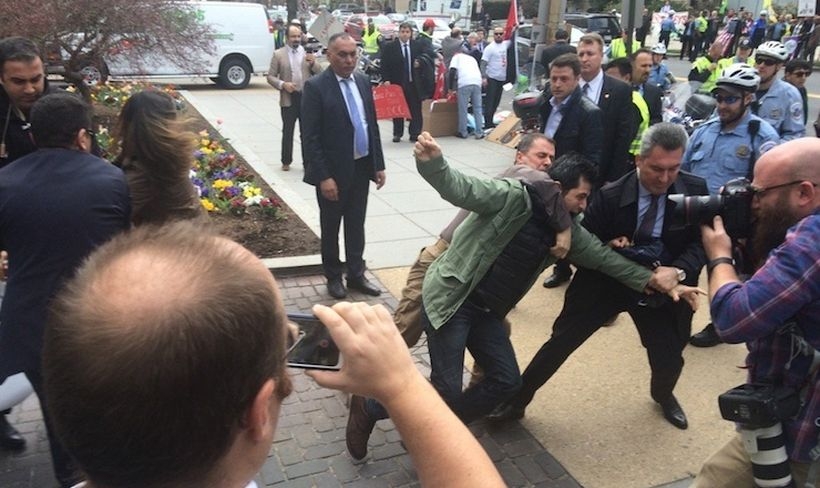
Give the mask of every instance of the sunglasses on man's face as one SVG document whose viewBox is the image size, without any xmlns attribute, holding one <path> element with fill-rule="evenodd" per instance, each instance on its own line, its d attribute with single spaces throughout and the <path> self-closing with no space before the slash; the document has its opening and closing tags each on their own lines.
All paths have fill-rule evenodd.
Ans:
<svg viewBox="0 0 820 488">
<path fill-rule="evenodd" d="M 732 95 L 728 95 L 714 94 L 713 97 L 718 104 L 727 104 L 731 105 L 739 101 L 743 97 Z"/>
<path fill-rule="evenodd" d="M 494 33 L 494 36 L 503 36 L 503 33 Z"/>
<path fill-rule="evenodd" d="M 801 77 L 809 77 L 811 74 L 811 72 L 807 71 L 796 71 L 792 73 L 792 76 Z"/>
<path fill-rule="evenodd" d="M 770 58 L 759 58 L 755 60 L 756 64 L 763 64 L 767 66 L 772 66 L 779 63 L 775 60 Z"/>
</svg>

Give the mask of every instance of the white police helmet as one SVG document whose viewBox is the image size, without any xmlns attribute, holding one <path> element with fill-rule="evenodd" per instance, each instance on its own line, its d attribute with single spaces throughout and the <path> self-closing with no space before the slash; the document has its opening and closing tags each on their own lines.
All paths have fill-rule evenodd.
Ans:
<svg viewBox="0 0 820 488">
<path fill-rule="evenodd" d="M 767 41 L 758 46 L 756 53 L 756 56 L 764 55 L 775 59 L 782 62 L 786 61 L 788 57 L 788 51 L 783 43 L 776 41 Z"/>
<path fill-rule="evenodd" d="M 725 87 L 733 87 L 740 90 L 753 92 L 757 90 L 760 82 L 760 77 L 755 68 L 745 63 L 736 63 L 725 68 L 718 77 L 714 90 Z"/>
<path fill-rule="evenodd" d="M 651 51 L 654 55 L 655 54 L 665 55 L 667 51 L 666 47 L 663 43 L 659 43 L 652 47 Z"/>
</svg>

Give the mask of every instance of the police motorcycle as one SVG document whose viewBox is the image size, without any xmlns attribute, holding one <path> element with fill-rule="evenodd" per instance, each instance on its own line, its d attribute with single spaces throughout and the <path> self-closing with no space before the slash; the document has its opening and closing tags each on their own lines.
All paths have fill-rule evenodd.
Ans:
<svg viewBox="0 0 820 488">
<path fill-rule="evenodd" d="M 696 82 L 689 82 L 685 83 L 675 83 L 663 97 L 663 121 L 682 125 L 690 136 L 698 126 L 710 118 L 716 108 L 716 101 L 709 95 L 696 92 L 702 83 Z"/>
<path fill-rule="evenodd" d="M 365 53 L 360 48 L 357 70 L 369 78 L 371 85 L 375 86 L 381 84 L 382 80 L 382 76 L 380 64 L 380 59 L 376 56 L 372 56 Z"/>
</svg>

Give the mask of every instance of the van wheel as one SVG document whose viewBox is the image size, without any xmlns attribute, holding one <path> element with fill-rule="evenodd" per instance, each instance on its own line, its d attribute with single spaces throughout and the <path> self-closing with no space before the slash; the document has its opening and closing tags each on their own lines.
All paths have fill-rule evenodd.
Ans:
<svg viewBox="0 0 820 488">
<path fill-rule="evenodd" d="M 243 89 L 249 85 L 251 74 L 251 69 L 248 63 L 242 59 L 237 57 L 234 57 L 224 60 L 220 68 L 219 79 L 219 84 L 226 89 Z"/>
<path fill-rule="evenodd" d="M 96 63 L 89 61 L 81 67 L 79 71 L 85 83 L 89 86 L 94 86 L 105 83 L 108 78 L 108 70 L 104 63 Z"/>
</svg>

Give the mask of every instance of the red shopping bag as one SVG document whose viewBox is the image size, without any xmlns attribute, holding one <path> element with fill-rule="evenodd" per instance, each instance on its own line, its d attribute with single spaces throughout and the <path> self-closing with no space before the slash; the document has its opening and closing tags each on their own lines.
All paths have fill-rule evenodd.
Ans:
<svg viewBox="0 0 820 488">
<path fill-rule="evenodd" d="M 401 86 L 394 84 L 388 85 L 381 85 L 373 87 L 372 91 L 375 105 L 377 119 L 386 119 L 401 118 L 410 119 L 411 115 Z"/>
</svg>

